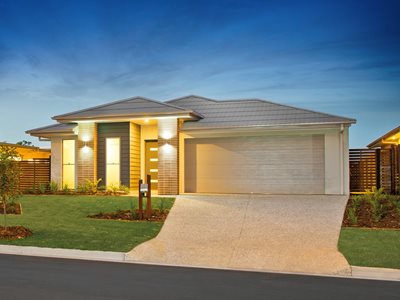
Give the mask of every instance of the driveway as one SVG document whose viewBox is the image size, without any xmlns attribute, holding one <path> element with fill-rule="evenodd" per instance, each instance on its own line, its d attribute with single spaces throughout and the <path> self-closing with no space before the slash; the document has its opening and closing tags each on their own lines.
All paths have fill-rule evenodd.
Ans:
<svg viewBox="0 0 400 300">
<path fill-rule="evenodd" d="M 337 248 L 337 244 L 340 232 L 341 222 L 347 199 L 343 196 L 311 195 L 180 195 L 177 199 L 162 229 L 157 237 L 136 247 L 126 255 L 128 260 L 154 263 L 222 268 L 251 269 L 290 272 L 305 272 L 331 274 L 350 274 L 350 266 Z"/>
</svg>

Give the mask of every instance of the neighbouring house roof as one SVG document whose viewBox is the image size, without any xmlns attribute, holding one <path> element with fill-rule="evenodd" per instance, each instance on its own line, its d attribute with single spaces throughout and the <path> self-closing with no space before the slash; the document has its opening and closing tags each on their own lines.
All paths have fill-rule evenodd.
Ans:
<svg viewBox="0 0 400 300">
<path fill-rule="evenodd" d="M 26 131 L 26 133 L 31 135 L 34 136 L 43 137 L 50 136 L 55 134 L 64 135 L 73 135 L 74 133 L 74 129 L 76 128 L 77 124 L 54 124 L 47 126 L 38 128 Z"/>
<path fill-rule="evenodd" d="M 325 124 L 348 124 L 355 123 L 357 120 L 348 118 L 313 111 L 275 103 L 270 101 L 255 99 L 231 100 L 223 100 L 219 101 L 193 95 L 167 101 L 170 104 L 185 108 L 189 108 L 201 114 L 203 118 L 195 122 L 184 122 L 183 130 L 219 128 L 247 127 L 264 126 L 310 125 Z"/>
<path fill-rule="evenodd" d="M 377 148 L 382 146 L 383 145 L 392 144 L 399 145 L 400 141 L 400 126 L 398 126 L 380 137 L 368 145 L 366 146 L 369 148 Z"/>
<path fill-rule="evenodd" d="M 65 114 L 54 116 L 53 119 L 59 122 L 75 122 L 87 120 L 117 119 L 141 117 L 155 117 L 177 115 L 175 116 L 189 115 L 196 119 L 201 118 L 202 116 L 189 108 L 183 108 L 167 103 L 165 103 L 142 97 L 133 97 L 89 108 Z"/>
<path fill-rule="evenodd" d="M 11 143 L 4 142 L 0 142 L 0 146 L 6 146 L 18 148 L 30 150 L 41 151 L 45 152 L 49 152 L 52 150 L 48 149 L 44 149 L 36 146 L 22 145 Z"/>
</svg>

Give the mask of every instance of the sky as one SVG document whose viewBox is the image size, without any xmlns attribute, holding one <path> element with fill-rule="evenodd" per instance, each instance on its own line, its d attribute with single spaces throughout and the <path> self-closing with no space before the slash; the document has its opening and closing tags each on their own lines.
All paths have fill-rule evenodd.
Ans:
<svg viewBox="0 0 400 300">
<path fill-rule="evenodd" d="M 217 99 L 257 98 L 357 119 L 357 123 L 350 128 L 350 146 L 354 148 L 363 147 L 386 132 L 400 125 L 400 1 L 351 1 L 255 1 L 150 1 L 125 1 L 119 0 L 99 1 L 36 1 L 0 0 L 0 141 L 15 142 L 26 139 L 38 146 L 48 145 L 24 134 L 26 130 L 52 124 L 51 116 L 134 96 L 142 96 L 162 101 L 191 94 Z"/>
</svg>

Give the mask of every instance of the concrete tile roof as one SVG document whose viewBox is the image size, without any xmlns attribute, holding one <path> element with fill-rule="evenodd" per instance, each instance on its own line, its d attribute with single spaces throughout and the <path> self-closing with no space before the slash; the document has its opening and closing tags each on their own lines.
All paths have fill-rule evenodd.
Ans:
<svg viewBox="0 0 400 300">
<path fill-rule="evenodd" d="M 349 124 L 357 122 L 353 119 L 313 111 L 275 103 L 274 102 L 257 99 L 229 100 L 223 100 L 219 101 L 202 97 L 192 95 L 181 98 L 171 100 L 166 102 L 183 108 L 189 108 L 201 114 L 204 118 L 195 122 L 185 122 L 183 130 L 218 128 L 248 127 L 259 126 L 276 126 L 299 125 L 334 124 Z"/>
<path fill-rule="evenodd" d="M 26 133 L 35 136 L 41 136 L 47 134 L 74 134 L 74 130 L 77 125 L 78 124 L 52 124 L 54 125 L 50 125 L 38 128 L 33 129 L 26 131 Z"/>
<path fill-rule="evenodd" d="M 109 118 L 140 117 L 147 117 L 169 115 L 192 114 L 199 117 L 194 111 L 189 108 L 183 108 L 172 105 L 174 104 L 165 103 L 142 97 L 133 97 L 101 105 L 53 117 L 56 120 L 60 122 L 65 122 L 83 120 L 91 120 Z"/>
</svg>

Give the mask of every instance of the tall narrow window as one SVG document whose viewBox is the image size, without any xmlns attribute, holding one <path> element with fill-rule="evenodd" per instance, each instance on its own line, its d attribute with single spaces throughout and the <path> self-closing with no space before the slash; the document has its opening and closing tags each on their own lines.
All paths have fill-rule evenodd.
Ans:
<svg viewBox="0 0 400 300">
<path fill-rule="evenodd" d="M 68 186 L 68 188 L 73 189 L 75 188 L 75 140 L 63 140 L 63 151 L 62 155 L 63 165 L 63 178 L 62 176 L 63 187 Z"/>
<path fill-rule="evenodd" d="M 106 184 L 109 185 L 120 185 L 120 139 L 118 138 L 107 138 L 106 141 Z"/>
</svg>

